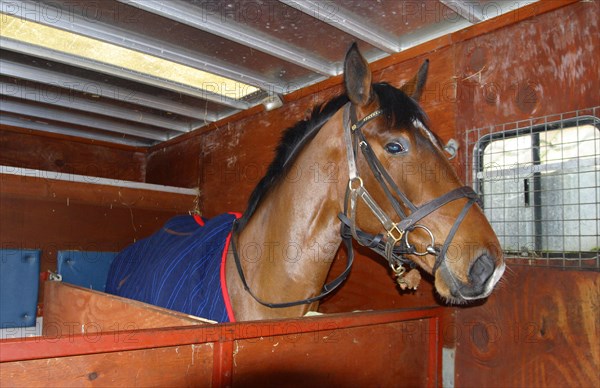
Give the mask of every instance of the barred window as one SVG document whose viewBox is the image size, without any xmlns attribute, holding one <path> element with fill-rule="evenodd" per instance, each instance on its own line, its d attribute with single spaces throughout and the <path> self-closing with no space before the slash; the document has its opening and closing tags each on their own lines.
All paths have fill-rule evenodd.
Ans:
<svg viewBox="0 0 600 388">
<path fill-rule="evenodd" d="M 600 242 L 600 121 L 596 116 L 585 115 L 549 122 L 543 119 L 534 121 L 544 123 L 520 127 L 517 123 L 491 128 L 477 130 L 477 140 L 473 146 L 473 185 L 482 197 L 484 210 L 506 253 L 513 256 L 540 258 L 583 259 L 598 258 Z M 471 133 L 466 139 L 473 138 Z"/>
</svg>

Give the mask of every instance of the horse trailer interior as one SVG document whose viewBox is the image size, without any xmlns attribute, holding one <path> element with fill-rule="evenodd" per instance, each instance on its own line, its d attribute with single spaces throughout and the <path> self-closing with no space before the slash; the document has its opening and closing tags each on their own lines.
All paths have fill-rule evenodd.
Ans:
<svg viewBox="0 0 600 388">
<path fill-rule="evenodd" d="M 203 386 L 599 387 L 600 377 L 600 2 L 587 0 L 496 1 L 482 0 L 225 0 L 0 0 L 0 386 Z"/>
</svg>

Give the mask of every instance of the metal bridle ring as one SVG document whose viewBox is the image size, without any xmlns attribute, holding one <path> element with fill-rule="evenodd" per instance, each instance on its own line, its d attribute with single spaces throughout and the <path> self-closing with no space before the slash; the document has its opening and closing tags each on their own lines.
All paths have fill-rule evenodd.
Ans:
<svg viewBox="0 0 600 388">
<path fill-rule="evenodd" d="M 349 190 L 354 191 L 358 190 L 359 188 L 363 187 L 363 181 L 360 176 L 356 176 L 356 177 L 350 179 L 348 183 L 348 186 Z M 356 184 L 357 186 L 355 187 L 354 185 Z"/>
<path fill-rule="evenodd" d="M 424 230 L 428 233 L 432 243 L 428 245 L 424 252 L 419 252 L 415 250 L 410 253 L 419 256 L 424 256 L 428 254 L 434 254 L 435 248 L 435 239 L 433 234 L 426 226 L 422 225 L 416 224 L 409 231 L 408 228 L 405 232 L 405 242 L 406 246 L 409 250 L 415 247 L 409 244 L 408 236 L 412 230 L 419 228 Z"/>
</svg>

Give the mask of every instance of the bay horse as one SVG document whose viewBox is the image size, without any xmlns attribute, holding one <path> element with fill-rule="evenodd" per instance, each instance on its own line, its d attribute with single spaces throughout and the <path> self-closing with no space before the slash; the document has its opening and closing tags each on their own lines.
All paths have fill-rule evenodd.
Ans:
<svg viewBox="0 0 600 388">
<path fill-rule="evenodd" d="M 314 110 L 310 118 L 285 131 L 271 165 L 250 196 L 248 207 L 242 215 L 228 214 L 209 220 L 188 216 L 176 217 L 156 234 L 129 247 L 113 261 L 107 284 L 108 292 L 222 322 L 226 321 L 300 317 L 318 306 L 318 302 L 341 284 L 348 275 L 353 262 L 352 239 L 370 248 L 386 259 L 401 288 L 416 288 L 416 283 L 405 277 L 405 266 L 416 265 L 434 276 L 435 291 L 450 304 L 488 297 L 503 274 L 505 266 L 499 242 L 479 205 L 478 198 L 472 189 L 463 185 L 445 156 L 440 139 L 428 128 L 428 118 L 418 104 L 428 72 L 428 60 L 423 64 L 414 78 L 399 89 L 385 83 L 373 83 L 370 67 L 354 43 L 347 53 L 344 63 L 344 81 L 346 92 Z M 342 274 L 328 284 L 324 284 L 335 256 L 342 242 L 346 245 L 348 262 Z M 315 174 L 295 174 L 295 179 L 286 179 L 290 171 L 307 171 L 310 166 L 329 166 L 334 164 L 341 179 L 315 179 Z"/>
</svg>

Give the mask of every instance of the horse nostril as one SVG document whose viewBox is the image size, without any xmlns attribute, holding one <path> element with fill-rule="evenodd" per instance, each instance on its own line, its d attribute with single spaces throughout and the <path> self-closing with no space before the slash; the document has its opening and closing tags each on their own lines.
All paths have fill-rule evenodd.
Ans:
<svg viewBox="0 0 600 388">
<path fill-rule="evenodd" d="M 487 283 L 487 282 L 492 275 L 495 269 L 494 259 L 486 254 L 482 254 L 479 258 L 475 260 L 471 266 L 468 277 L 471 284 L 476 285 L 482 286 Z"/>
</svg>

